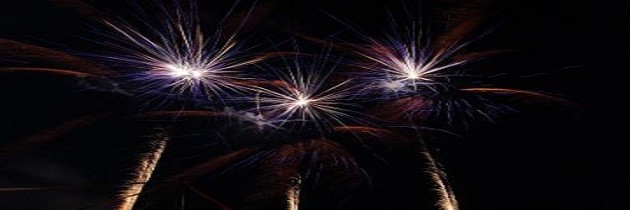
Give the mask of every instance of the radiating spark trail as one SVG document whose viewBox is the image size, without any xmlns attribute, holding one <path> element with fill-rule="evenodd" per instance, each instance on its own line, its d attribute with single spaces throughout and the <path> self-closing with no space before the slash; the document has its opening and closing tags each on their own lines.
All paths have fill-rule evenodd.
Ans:
<svg viewBox="0 0 630 210">
<path fill-rule="evenodd" d="M 246 79 L 238 69 L 265 59 L 264 56 L 249 56 L 236 39 L 239 28 L 232 34 L 227 36 L 220 35 L 224 33 L 218 28 L 212 36 L 208 37 L 203 34 L 199 21 L 195 3 L 191 0 L 190 11 L 184 10 L 179 3 L 175 3 L 175 11 L 168 11 L 162 6 L 162 13 L 146 15 L 158 19 L 151 21 L 153 19 L 141 20 L 143 24 L 135 25 L 107 20 L 103 23 L 111 30 L 108 38 L 113 40 L 107 45 L 116 50 L 116 54 L 109 56 L 101 56 L 107 61 L 124 65 L 124 72 L 130 79 L 137 92 L 145 94 L 173 94 L 177 95 L 200 96 L 210 99 L 221 95 L 240 90 L 239 80 Z"/>
<path fill-rule="evenodd" d="M 545 101 L 560 102 L 568 104 L 573 104 L 573 102 L 568 101 L 568 100 L 546 94 L 536 92 L 532 91 L 513 89 L 501 88 L 466 88 L 460 90 L 473 93 L 484 93 L 505 94 L 518 95 L 529 98 L 534 99 Z"/>
<path fill-rule="evenodd" d="M 20 68 L 12 67 L 10 68 L 6 67 L 4 68 L 0 68 L 0 73 L 24 72 L 29 72 L 48 73 L 62 75 L 73 76 L 81 78 L 85 77 L 96 76 L 96 75 L 88 73 L 85 73 L 77 71 L 65 69 L 43 68 Z"/>
<path fill-rule="evenodd" d="M 0 38 L 0 57 L 8 57 L 12 59 L 18 59 L 22 62 L 41 64 L 43 63 L 55 66 L 58 68 L 72 69 L 72 73 L 68 71 L 52 71 L 59 73 L 81 75 L 85 74 L 88 75 L 114 75 L 115 72 L 105 66 L 87 59 L 81 58 L 61 51 L 39 46 L 28 44 L 6 39 Z M 33 71 L 36 69 L 40 69 L 36 71 L 43 71 L 41 70 L 49 71 L 56 68 L 45 70 L 46 68 L 33 67 L 29 70 L 26 68 L 21 67 L 21 71 Z M 14 71 L 20 68 L 7 68 Z"/>
<path fill-rule="evenodd" d="M 399 114 L 392 114 L 384 117 L 393 119 L 420 120 L 426 120 L 430 117 L 440 117 L 445 119 L 448 126 L 459 126 L 468 127 L 468 119 L 482 118 L 493 122 L 495 114 L 510 108 L 492 102 L 482 97 L 465 93 L 474 91 L 468 91 L 464 89 L 459 89 L 463 76 L 463 66 L 477 58 L 497 53 L 498 51 L 475 52 L 461 55 L 460 51 L 470 43 L 461 41 L 463 37 L 458 29 L 454 29 L 457 35 L 444 35 L 447 37 L 438 37 L 436 42 L 428 39 L 414 22 L 411 26 L 406 28 L 404 32 L 389 36 L 385 39 L 376 39 L 366 35 L 367 47 L 356 47 L 353 51 L 360 59 L 357 65 L 366 71 L 359 74 L 360 81 L 363 85 L 362 93 L 372 99 L 387 101 L 399 109 L 394 109 Z M 387 109 L 381 109 L 387 113 Z"/>
<path fill-rule="evenodd" d="M 346 118 L 351 118 L 351 115 L 347 114 L 348 110 L 341 108 L 340 105 L 349 105 L 342 102 L 348 95 L 348 90 L 341 89 L 339 88 L 347 83 L 342 83 L 331 88 L 320 91 L 321 84 L 313 84 L 320 81 L 314 81 L 296 80 L 296 87 L 282 87 L 278 90 L 262 88 L 257 88 L 260 93 L 256 99 L 261 105 L 260 110 L 273 119 L 280 119 L 283 124 L 290 121 L 299 121 L 304 123 L 309 122 L 317 124 L 318 126 L 336 123 L 343 124 Z"/>
<path fill-rule="evenodd" d="M 194 193 L 204 199 L 211 204 L 216 206 L 220 208 L 218 209 L 225 210 L 232 210 L 232 208 L 231 208 L 225 204 L 211 196 L 194 186 L 191 185 L 187 183 L 184 184 Z"/>
<path fill-rule="evenodd" d="M 287 200 L 287 210 L 298 210 L 299 208 L 300 195 L 301 185 L 301 178 L 298 176 L 294 177 L 293 176 L 293 181 L 292 186 L 289 186 L 286 192 Z"/>
<path fill-rule="evenodd" d="M 349 110 L 348 107 L 357 107 L 348 100 L 353 94 L 354 87 L 349 86 L 349 80 L 343 81 L 334 85 L 330 85 L 326 83 L 327 77 L 335 70 L 335 66 L 327 68 L 323 63 L 316 63 L 305 64 L 300 62 L 297 57 L 292 62 L 295 66 L 287 66 L 282 73 L 279 69 L 272 69 L 273 72 L 280 77 L 280 82 L 274 82 L 275 86 L 269 87 L 257 86 L 252 89 L 258 94 L 250 100 L 256 101 L 259 112 L 273 122 L 280 122 L 278 128 L 288 122 L 293 122 L 312 123 L 320 129 L 331 126 L 335 124 L 343 124 L 349 121 L 358 121 L 357 115 L 352 116 L 353 111 Z M 328 72 L 328 74 L 318 74 L 318 72 Z"/>
<path fill-rule="evenodd" d="M 164 111 L 148 112 L 139 114 L 134 117 L 136 117 L 141 119 L 150 118 L 171 117 L 229 117 L 229 115 L 225 113 L 221 112 L 208 111 L 194 110 L 189 110 L 187 111 Z"/>
<path fill-rule="evenodd" d="M 475 59 L 492 53 L 488 52 L 480 53 L 470 53 L 465 56 L 459 56 L 463 48 L 470 44 L 471 40 L 465 40 L 478 21 L 475 17 L 468 22 L 459 24 L 455 27 L 447 27 L 448 31 L 436 36 L 429 34 L 426 26 L 422 24 L 421 14 L 413 14 L 417 12 L 422 13 L 422 8 L 409 10 L 405 7 L 402 17 L 391 16 L 389 20 L 391 28 L 385 36 L 376 37 L 361 30 L 349 24 L 344 24 L 364 40 L 362 44 L 349 44 L 342 46 L 346 51 L 356 55 L 355 66 L 365 71 L 358 71 L 357 77 L 364 87 L 363 94 L 386 99 L 397 98 L 413 95 L 430 95 L 440 94 L 442 88 L 453 86 L 453 77 L 461 76 L 462 66 Z"/>
<path fill-rule="evenodd" d="M 124 190 L 119 195 L 122 200 L 115 209 L 122 210 L 132 210 L 139 196 L 142 192 L 145 184 L 149 181 L 164 151 L 167 144 L 167 137 L 160 135 L 158 135 L 156 139 L 154 139 L 150 146 L 150 151 L 142 155 L 136 168 L 135 167 L 134 177 L 128 181 L 128 184 Z"/>
<path fill-rule="evenodd" d="M 370 93 L 375 91 L 383 93 L 383 90 L 396 93 L 416 93 L 423 94 L 425 91 L 436 92 L 435 86 L 444 85 L 453 74 L 446 71 L 465 64 L 468 60 L 450 61 L 449 57 L 465 45 L 457 45 L 453 47 L 445 49 L 440 49 L 435 53 L 431 53 L 427 46 L 421 44 L 414 40 L 410 41 L 400 37 L 382 41 L 371 38 L 368 47 L 359 48 L 353 52 L 365 61 L 359 62 L 358 66 L 366 70 L 362 75 L 364 83 L 368 84 L 366 90 Z"/>
<path fill-rule="evenodd" d="M 434 189 L 431 189 L 437 194 L 438 198 L 435 205 L 441 210 L 459 210 L 458 203 L 453 192 L 451 188 L 448 184 L 446 173 L 442 170 L 437 161 L 426 147 L 426 143 L 422 142 L 422 148 L 420 154 L 426 161 L 426 169 L 429 176 L 430 182 L 434 185 Z"/>
<path fill-rule="evenodd" d="M 577 113 L 580 113 L 585 109 L 583 105 L 563 98 L 548 94 L 532 91 L 515 89 L 503 88 L 465 88 L 460 91 L 472 93 L 478 95 L 483 95 L 506 96 L 509 100 L 514 101 L 518 101 L 522 105 L 544 106 L 547 109 L 552 109 L 573 110 Z"/>
</svg>

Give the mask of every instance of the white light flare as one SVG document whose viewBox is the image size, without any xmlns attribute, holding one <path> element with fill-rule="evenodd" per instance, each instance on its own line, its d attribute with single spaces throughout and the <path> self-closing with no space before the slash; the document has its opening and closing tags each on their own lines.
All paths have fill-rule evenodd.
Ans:
<svg viewBox="0 0 630 210">
<path fill-rule="evenodd" d="M 178 65 L 168 64 L 164 66 L 169 72 L 171 76 L 173 76 L 176 80 L 177 78 L 188 79 L 193 79 L 198 80 L 204 76 L 204 71 L 200 69 L 193 68 L 183 65 Z"/>
<path fill-rule="evenodd" d="M 301 94 L 298 94 L 298 97 L 296 98 L 294 103 L 296 107 L 303 108 L 308 107 L 313 100 L 309 99 L 308 97 Z"/>
</svg>

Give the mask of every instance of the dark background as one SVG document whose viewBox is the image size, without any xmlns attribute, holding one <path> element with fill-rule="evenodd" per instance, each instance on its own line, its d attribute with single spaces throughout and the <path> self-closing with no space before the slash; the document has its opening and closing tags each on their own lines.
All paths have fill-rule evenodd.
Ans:
<svg viewBox="0 0 630 210">
<path fill-rule="evenodd" d="M 516 53 L 480 62 L 482 71 L 508 74 L 493 82 L 498 86 L 548 92 L 576 102 L 582 107 L 577 109 L 547 105 L 515 105 L 518 111 L 509 114 L 495 123 L 480 122 L 462 133 L 462 138 L 446 137 L 439 143 L 441 155 L 462 209 L 628 209 L 627 163 L 622 163 L 626 156 L 621 142 L 626 139 L 614 133 L 626 129 L 612 123 L 625 121 L 624 108 L 618 100 L 626 95 L 620 92 L 624 83 L 618 75 L 627 69 L 623 63 L 627 53 L 628 2 L 618 3 L 599 1 L 462 1 L 432 0 L 423 3 L 427 14 L 451 8 L 461 8 L 486 4 L 484 28 L 497 27 L 488 35 L 474 44 L 473 49 L 517 49 Z M 5 155 L 0 158 L 0 187 L 89 186 L 85 189 L 63 189 L 22 192 L 0 192 L 0 209 L 74 209 L 106 201 L 119 180 L 127 158 L 133 156 L 129 149 L 139 143 L 130 136 L 139 135 L 141 129 L 130 129 L 126 123 L 108 122 L 63 136 L 63 141 L 20 155 Z M 32 133 L 80 116 L 128 109 L 134 100 L 103 92 L 94 93 L 77 84 L 77 80 L 59 76 L 12 73 L 0 73 L 0 143 L 9 145 Z M 399 11 L 401 3 L 375 0 L 351 1 L 316 0 L 280 1 L 261 1 L 259 17 L 266 17 L 247 31 L 281 41 L 290 31 L 319 38 L 346 32 L 343 25 L 326 15 L 322 11 L 344 19 L 371 33 L 387 31 L 386 11 Z M 77 51 L 102 50 L 100 46 L 87 44 L 78 38 L 95 34 L 87 29 L 91 23 L 67 8 L 55 6 L 51 1 L 18 0 L 0 3 L 0 37 L 60 49 Z M 405 195 L 405 181 L 390 181 L 391 186 L 376 186 L 372 193 L 361 197 L 365 209 L 411 209 L 416 207 L 411 196 Z M 97 7 L 110 12 L 132 10 L 119 1 L 91 1 Z M 203 2 L 200 9 L 209 13 L 225 11 L 231 3 L 212 4 Z M 413 179 L 402 175 L 384 175 L 384 180 Z M 5 67 L 15 64 L 15 60 L 0 58 L 0 64 Z M 404 173 L 405 169 L 391 169 L 396 173 Z M 262 41 L 250 37 L 251 42 Z"/>
</svg>

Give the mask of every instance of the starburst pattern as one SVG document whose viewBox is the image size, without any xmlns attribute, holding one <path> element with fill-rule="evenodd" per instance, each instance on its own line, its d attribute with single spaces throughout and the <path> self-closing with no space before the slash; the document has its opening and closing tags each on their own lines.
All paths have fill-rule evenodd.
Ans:
<svg viewBox="0 0 630 210">
<path fill-rule="evenodd" d="M 130 85 L 134 87 L 136 93 L 145 94 L 171 95 L 177 97 L 190 96 L 194 97 L 217 98 L 224 94 L 241 90 L 238 81 L 246 79 L 240 69 L 248 65 L 261 61 L 264 57 L 255 57 L 246 53 L 236 38 L 238 30 L 228 35 L 223 35 L 224 31 L 217 27 L 211 36 L 206 36 L 200 27 L 195 3 L 186 1 L 191 9 L 184 9 L 180 3 L 174 3 L 174 7 L 169 9 L 162 7 L 156 18 L 145 18 L 138 24 L 131 24 L 124 21 L 105 20 L 104 23 L 110 31 L 106 34 L 110 41 L 105 45 L 115 51 L 111 55 L 101 56 L 106 62 L 112 62 L 121 67 L 123 74 L 130 78 Z"/>
<path fill-rule="evenodd" d="M 325 60 L 305 62 L 302 58 L 296 57 L 290 62 L 286 62 L 293 64 L 284 68 L 274 68 L 268 69 L 281 79 L 274 83 L 270 87 L 258 86 L 253 88 L 256 94 L 251 100 L 255 101 L 257 105 L 257 110 L 264 117 L 283 125 L 289 122 L 298 122 L 303 125 L 308 123 L 316 126 L 321 129 L 335 125 L 342 125 L 348 122 L 356 122 L 361 120 L 358 116 L 352 114 L 357 112 L 350 111 L 349 107 L 356 107 L 357 105 L 352 103 L 351 99 L 355 88 L 349 85 L 349 80 L 342 81 L 336 84 L 332 84 L 328 77 L 333 72 L 336 70 L 337 64 L 330 66 L 326 64 Z"/>
</svg>

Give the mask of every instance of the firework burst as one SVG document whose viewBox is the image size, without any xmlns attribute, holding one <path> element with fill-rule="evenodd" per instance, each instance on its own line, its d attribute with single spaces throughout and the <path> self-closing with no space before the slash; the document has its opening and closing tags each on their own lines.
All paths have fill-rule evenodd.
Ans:
<svg viewBox="0 0 630 210">
<path fill-rule="evenodd" d="M 444 123 L 450 127 L 462 126 L 466 128 L 469 120 L 482 119 L 492 121 L 501 113 L 512 110 L 508 107 L 494 102 L 478 95 L 471 94 L 463 88 L 472 84 L 469 80 L 473 78 L 468 73 L 470 69 L 466 65 L 483 57 L 505 52 L 505 50 L 495 50 L 463 53 L 463 49 L 475 40 L 470 35 L 480 23 L 479 18 L 474 18 L 452 27 L 447 27 L 438 37 L 427 33 L 428 29 L 418 19 L 418 17 L 409 17 L 399 24 L 396 18 L 391 17 L 390 24 L 393 28 L 389 34 L 383 38 L 376 38 L 355 28 L 351 28 L 361 36 L 365 43 L 360 45 L 350 44 L 349 51 L 356 56 L 355 66 L 361 69 L 355 76 L 362 88 L 360 94 L 371 100 L 386 102 L 378 107 L 376 115 L 382 118 L 399 122 L 431 122 L 442 124 L 439 120 L 428 121 L 430 117 L 438 117 L 443 118 Z"/>
<path fill-rule="evenodd" d="M 453 55 L 468 44 L 465 43 L 454 43 L 447 47 L 436 49 L 431 45 L 430 40 L 424 36 L 422 31 L 416 23 L 411 23 L 412 26 L 407 28 L 403 33 L 396 33 L 383 39 L 379 39 L 364 35 L 364 39 L 368 41 L 367 46 L 361 46 L 351 51 L 359 57 L 359 61 L 355 65 L 364 70 L 359 75 L 365 85 L 365 90 L 369 93 L 385 93 L 378 97 L 388 98 L 412 95 L 428 95 L 437 93 L 441 87 L 449 86 L 451 77 L 459 74 L 453 70 L 467 63 L 470 60 L 459 60 L 453 59 Z"/>
<path fill-rule="evenodd" d="M 270 87 L 258 85 L 251 89 L 257 93 L 251 100 L 256 102 L 257 107 L 256 110 L 261 118 L 267 119 L 271 122 L 275 122 L 280 127 L 288 122 L 298 122 L 304 125 L 308 123 L 317 127 L 320 131 L 325 128 L 338 124 L 361 121 L 349 108 L 358 106 L 350 101 L 354 93 L 355 88 L 349 85 L 350 81 L 346 80 L 330 85 L 329 75 L 336 70 L 338 62 L 331 66 L 326 65 L 325 59 L 308 63 L 304 62 L 297 56 L 289 62 L 285 59 L 285 63 L 290 63 L 284 68 L 269 68 L 281 80 L 271 83 Z M 330 56 L 325 53 L 324 58 Z"/>
<path fill-rule="evenodd" d="M 371 90 L 375 90 L 405 94 L 406 93 L 416 93 L 429 90 L 437 91 L 434 86 L 446 84 L 442 81 L 448 79 L 449 75 L 446 70 L 462 65 L 466 61 L 459 61 L 450 63 L 445 61 L 448 56 L 459 47 L 452 49 L 440 52 L 434 55 L 427 55 L 426 49 L 414 42 L 409 43 L 399 40 L 388 40 L 387 44 L 383 42 L 374 41 L 371 45 L 369 49 L 363 52 L 357 50 L 357 54 L 363 58 L 373 62 L 374 65 L 365 65 L 359 66 L 369 71 L 362 75 L 368 83 L 367 89 Z"/>
<path fill-rule="evenodd" d="M 237 81 L 244 79 L 244 74 L 238 69 L 257 62 L 264 58 L 248 55 L 236 38 L 239 28 L 233 33 L 227 35 L 220 26 L 215 29 L 211 36 L 206 36 L 201 26 L 194 1 L 186 1 L 182 3 L 173 1 L 173 9 L 164 5 L 159 5 L 161 13 L 154 15 L 144 14 L 148 18 L 143 18 L 138 25 L 123 21 L 104 20 L 104 24 L 109 28 L 107 47 L 114 49 L 116 53 L 100 57 L 120 68 L 130 81 L 130 86 L 138 93 L 142 95 L 165 95 L 177 97 L 188 96 L 195 98 L 203 97 L 211 100 L 215 100 L 224 94 L 232 93 L 241 89 Z"/>
</svg>

